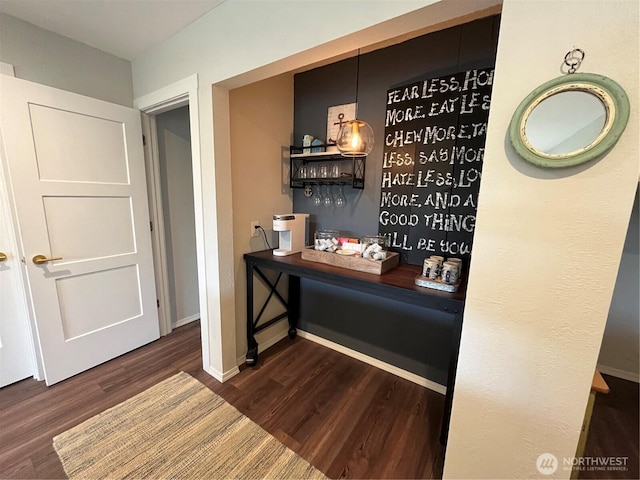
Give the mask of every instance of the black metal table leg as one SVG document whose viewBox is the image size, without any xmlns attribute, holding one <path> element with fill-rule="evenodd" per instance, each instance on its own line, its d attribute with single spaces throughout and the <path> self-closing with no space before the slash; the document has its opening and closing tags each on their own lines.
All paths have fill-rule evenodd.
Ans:
<svg viewBox="0 0 640 480">
<path fill-rule="evenodd" d="M 287 317 L 289 318 L 289 337 L 293 339 L 296 335 L 296 326 L 299 313 L 299 296 L 300 284 L 299 277 L 295 276 L 291 276 L 289 287 L 289 297 L 293 299 L 293 303 L 284 299 L 277 289 L 279 283 L 283 275 L 283 272 L 279 272 L 275 281 L 273 282 L 264 274 L 256 264 L 250 261 L 246 260 L 247 330 L 247 353 L 245 359 L 245 363 L 250 366 L 256 365 L 258 361 L 258 344 L 255 338 L 256 333 Z M 254 318 L 254 304 L 253 291 L 254 273 L 270 291 L 255 319 Z M 260 322 L 270 301 L 274 297 L 285 307 L 285 311 L 266 321 Z"/>
<path fill-rule="evenodd" d="M 248 350 L 245 359 L 245 364 L 252 366 L 256 364 L 258 359 L 258 344 L 254 337 L 253 306 L 253 274 L 254 264 L 246 260 L 246 295 L 247 317 L 246 327 L 247 343 Z"/>
<path fill-rule="evenodd" d="M 296 330 L 300 309 L 300 277 L 291 275 L 289 277 L 288 300 L 288 317 L 289 327 L 288 334 L 290 339 L 294 339 L 297 333 Z"/>
</svg>

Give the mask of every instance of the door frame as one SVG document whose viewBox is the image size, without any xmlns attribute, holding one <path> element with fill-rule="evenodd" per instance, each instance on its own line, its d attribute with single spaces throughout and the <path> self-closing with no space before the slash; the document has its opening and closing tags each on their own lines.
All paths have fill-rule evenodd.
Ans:
<svg viewBox="0 0 640 480">
<path fill-rule="evenodd" d="M 151 226 L 151 236 L 153 251 L 154 272 L 158 305 L 158 317 L 161 337 L 172 331 L 170 313 L 171 309 L 166 246 L 164 218 L 164 207 L 162 199 L 162 193 L 157 136 L 156 114 L 149 114 L 141 112 L 142 131 L 144 140 L 143 145 L 146 169 L 147 189 Z"/>
<path fill-rule="evenodd" d="M 156 268 L 157 288 L 161 297 L 159 314 L 161 335 L 171 332 L 171 324 L 169 316 L 169 291 L 167 273 L 166 245 L 163 237 L 164 225 L 162 214 L 158 165 L 157 134 L 155 127 L 155 115 L 187 105 L 189 110 L 191 145 L 191 155 L 193 175 L 196 248 L 200 312 L 202 357 L 204 369 L 210 372 L 209 366 L 210 346 L 209 323 L 207 303 L 207 294 L 212 289 L 207 282 L 203 225 L 204 213 L 202 194 L 198 84 L 198 75 L 194 74 L 158 90 L 134 99 L 134 107 L 142 112 L 142 118 L 147 117 L 148 121 L 143 120 L 143 132 L 150 135 L 150 140 L 144 148 L 152 157 L 152 178 L 148 185 L 150 200 L 155 203 L 150 209 L 154 218 L 154 230 L 152 234 L 154 245 L 154 259 L 160 268 Z"/>
</svg>

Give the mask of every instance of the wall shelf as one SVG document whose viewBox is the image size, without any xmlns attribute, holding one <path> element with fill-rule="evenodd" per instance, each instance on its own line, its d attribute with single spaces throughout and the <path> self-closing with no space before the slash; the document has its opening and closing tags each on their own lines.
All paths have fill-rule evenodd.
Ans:
<svg viewBox="0 0 640 480">
<path fill-rule="evenodd" d="M 340 153 L 336 152 L 317 151 L 311 152 L 311 150 L 326 149 L 328 146 L 318 146 L 306 147 L 290 146 L 290 188 L 303 188 L 307 185 L 321 185 L 325 184 L 330 185 L 336 184 L 349 185 L 356 189 L 364 189 L 365 163 L 366 157 L 344 157 Z M 321 177 L 319 171 L 321 166 L 325 165 L 330 168 L 334 164 L 339 165 L 340 175 L 336 177 Z M 308 172 L 306 176 L 301 175 L 301 167 L 306 166 L 307 170 L 313 164 L 318 170 L 316 177 L 309 177 Z"/>
</svg>

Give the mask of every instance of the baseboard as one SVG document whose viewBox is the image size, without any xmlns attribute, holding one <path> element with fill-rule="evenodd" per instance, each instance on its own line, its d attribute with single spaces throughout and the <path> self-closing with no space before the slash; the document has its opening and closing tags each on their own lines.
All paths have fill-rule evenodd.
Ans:
<svg viewBox="0 0 640 480">
<path fill-rule="evenodd" d="M 223 383 L 236 375 L 240 372 L 239 368 L 236 366 L 227 371 L 223 373 L 216 370 L 210 367 L 203 367 L 203 369 L 210 375 L 220 382 Z"/>
<path fill-rule="evenodd" d="M 442 385 L 410 372 L 367 355 L 321 337 L 298 329 L 297 333 L 300 337 L 319 344 L 380 369 L 417 384 L 431 390 L 444 395 L 446 394 L 446 386 Z"/>
<path fill-rule="evenodd" d="M 200 319 L 200 313 L 196 313 L 196 314 L 186 317 L 177 321 L 175 325 L 172 326 L 172 328 L 177 328 L 192 322 Z"/>
<path fill-rule="evenodd" d="M 640 376 L 638 373 L 630 372 L 603 365 L 598 364 L 597 367 L 600 372 L 604 374 L 619 378 L 637 383 L 640 383 Z"/>
<path fill-rule="evenodd" d="M 270 338 L 263 342 L 259 343 L 259 348 L 258 352 L 261 353 L 277 343 L 284 338 L 288 336 L 288 331 L 284 331 L 279 333 Z M 246 352 L 241 356 L 237 357 L 237 361 L 236 365 L 240 366 L 244 364 L 246 359 Z"/>
</svg>

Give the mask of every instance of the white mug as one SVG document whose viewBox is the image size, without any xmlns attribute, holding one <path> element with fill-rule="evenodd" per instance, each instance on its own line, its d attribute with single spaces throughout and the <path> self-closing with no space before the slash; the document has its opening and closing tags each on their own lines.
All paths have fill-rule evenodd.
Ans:
<svg viewBox="0 0 640 480">
<path fill-rule="evenodd" d="M 437 276 L 440 275 L 440 271 L 441 272 L 444 260 L 444 257 L 436 255 L 433 255 L 429 257 L 430 259 L 435 261 L 438 263 L 437 272 Z"/>
<path fill-rule="evenodd" d="M 439 272 L 439 262 L 431 258 L 428 258 L 424 260 L 423 272 L 423 276 L 430 279 L 434 280 L 438 278 Z"/>
<path fill-rule="evenodd" d="M 463 274 L 462 273 L 462 259 L 453 257 L 449 257 L 448 259 L 447 257 L 447 262 L 450 262 L 455 263 L 458 265 L 459 275 Z"/>
<path fill-rule="evenodd" d="M 443 263 L 442 271 L 441 274 L 441 278 L 442 282 L 449 284 L 454 284 L 458 283 L 459 279 L 459 268 L 457 264 L 449 261 Z"/>
</svg>

